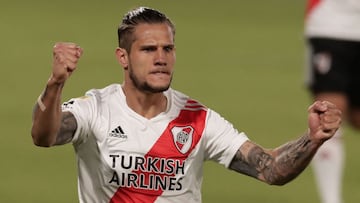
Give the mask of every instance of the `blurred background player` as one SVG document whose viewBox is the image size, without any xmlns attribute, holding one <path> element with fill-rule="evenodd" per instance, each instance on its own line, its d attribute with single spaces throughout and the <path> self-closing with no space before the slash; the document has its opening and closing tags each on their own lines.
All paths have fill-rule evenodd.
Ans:
<svg viewBox="0 0 360 203">
<path fill-rule="evenodd" d="M 356 129 L 360 129 L 360 0 L 308 0 L 306 9 L 305 30 L 306 41 L 308 46 L 308 58 L 309 56 L 307 84 L 314 100 L 326 100 L 336 104 L 342 111 L 344 116 L 349 124 Z M 345 156 L 342 137 L 342 132 L 340 128 L 335 137 L 337 139 L 332 139 L 321 147 L 313 160 L 313 165 L 314 173 L 321 199 L 323 203 L 340 203 L 343 201 L 342 194 L 342 180 Z"/>
</svg>

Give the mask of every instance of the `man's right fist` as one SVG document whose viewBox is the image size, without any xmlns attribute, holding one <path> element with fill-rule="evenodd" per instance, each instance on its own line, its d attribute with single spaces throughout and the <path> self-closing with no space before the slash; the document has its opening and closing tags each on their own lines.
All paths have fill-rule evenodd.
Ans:
<svg viewBox="0 0 360 203">
<path fill-rule="evenodd" d="M 52 74 L 51 78 L 53 82 L 58 83 L 60 84 L 65 82 L 76 68 L 78 61 L 81 56 L 83 52 L 82 48 L 76 44 L 75 43 L 65 42 L 59 42 L 54 45 L 53 50 L 53 61 Z"/>
</svg>

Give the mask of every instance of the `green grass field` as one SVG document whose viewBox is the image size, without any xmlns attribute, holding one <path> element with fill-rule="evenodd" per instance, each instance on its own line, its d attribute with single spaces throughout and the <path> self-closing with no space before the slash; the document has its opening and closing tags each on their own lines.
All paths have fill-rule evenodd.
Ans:
<svg viewBox="0 0 360 203">
<path fill-rule="evenodd" d="M 153 0 L 141 1 L 137 0 L 77 1 L 65 0 L 59 1 L 31 0 L 2 0 L 0 8 L 1 42 L 0 51 L 1 103 L 0 107 L 2 132 L 0 138 L 0 202 L 61 203 L 77 203 L 76 166 L 72 145 L 50 148 L 38 148 L 33 145 L 30 134 L 32 106 L 41 92 L 51 71 L 52 47 L 56 41 L 71 41 L 80 44 L 84 49 L 84 54 L 74 75 L 67 83 L 63 96 L 64 100 L 82 95 L 89 88 L 99 88 L 113 82 L 122 83 L 122 72 L 113 54 L 117 44 L 116 28 L 126 10 L 141 5 L 157 8 L 169 15 L 177 27 L 176 41 L 177 53 L 176 72 L 173 87 L 184 92 L 222 114 L 241 131 L 245 131 L 251 139 L 266 147 L 272 148 L 297 137 L 305 130 L 307 122 L 307 107 L 311 101 L 303 85 L 304 43 L 302 34 L 304 1 L 273 0 L 263 1 L 258 0 L 198 1 Z M 206 163 L 204 171 L 203 203 L 233 202 L 252 203 L 314 203 L 319 202 L 311 168 L 307 168 L 296 180 L 282 187 L 270 186 L 250 178 L 227 170 L 213 163 Z M 346 129 L 346 149 L 347 155 L 344 182 L 344 194 L 346 203 L 360 202 L 359 183 L 360 162 L 358 158 L 360 137 L 350 129 Z"/>
</svg>

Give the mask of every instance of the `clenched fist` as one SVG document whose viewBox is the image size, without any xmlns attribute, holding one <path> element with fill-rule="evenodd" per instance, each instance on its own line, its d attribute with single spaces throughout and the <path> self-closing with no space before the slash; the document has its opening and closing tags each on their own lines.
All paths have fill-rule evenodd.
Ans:
<svg viewBox="0 0 360 203">
<path fill-rule="evenodd" d="M 71 76 L 72 72 L 76 69 L 78 61 L 81 56 L 83 52 L 82 48 L 76 44 L 75 43 L 63 42 L 59 42 L 54 45 L 53 50 L 53 61 L 52 74 L 50 79 L 54 82 L 58 84 L 62 84 Z"/>
<path fill-rule="evenodd" d="M 309 132 L 310 136 L 313 140 L 324 141 L 331 138 L 333 136 L 340 126 L 342 120 L 341 118 L 342 112 L 333 104 L 329 102 L 325 101 L 316 101 L 315 103 L 310 106 L 308 110 L 309 114 Z"/>
</svg>

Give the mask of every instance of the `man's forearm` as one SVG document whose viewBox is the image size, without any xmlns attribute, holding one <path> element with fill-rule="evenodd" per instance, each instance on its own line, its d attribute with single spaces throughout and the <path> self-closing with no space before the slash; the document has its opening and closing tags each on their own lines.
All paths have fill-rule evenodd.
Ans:
<svg viewBox="0 0 360 203">
<path fill-rule="evenodd" d="M 35 104 L 33 114 L 32 135 L 33 141 L 35 145 L 48 147 L 53 145 L 56 141 L 56 137 L 60 127 L 61 121 L 61 95 L 63 84 L 54 83 L 49 79 L 45 90 L 39 98 L 39 101 Z"/>
<path fill-rule="evenodd" d="M 306 167 L 309 163 L 316 152 L 316 151 L 321 144 L 311 140 L 308 135 L 305 135 L 295 141 L 289 142 L 273 150 L 267 150 L 249 141 L 242 145 L 234 157 L 229 168 L 236 171 L 258 179 L 272 185 L 282 185 L 289 182 L 298 176 Z"/>
<path fill-rule="evenodd" d="M 318 141 L 311 140 L 307 133 L 298 139 L 287 143 L 281 146 L 274 150 L 275 157 L 274 161 L 274 165 L 276 173 L 282 178 L 277 178 L 277 181 L 275 181 L 275 184 L 281 185 L 286 183 L 292 180 L 298 176 L 308 165 L 312 159 L 316 152 L 319 147 L 321 146 L 322 142 Z M 265 177 L 270 177 L 274 175 L 265 173 Z"/>
</svg>

